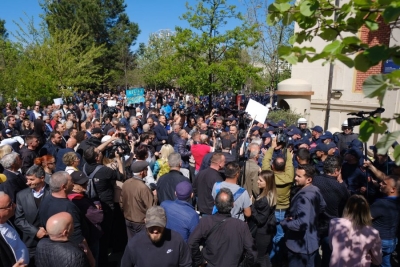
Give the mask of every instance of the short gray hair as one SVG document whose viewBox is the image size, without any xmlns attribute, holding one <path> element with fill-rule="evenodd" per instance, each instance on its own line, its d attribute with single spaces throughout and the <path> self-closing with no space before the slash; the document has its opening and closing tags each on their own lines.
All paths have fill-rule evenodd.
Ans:
<svg viewBox="0 0 400 267">
<path fill-rule="evenodd" d="M 62 187 L 62 186 L 67 184 L 69 179 L 70 179 L 70 175 L 65 171 L 60 171 L 51 175 L 50 181 L 49 186 L 50 184 L 50 190 L 53 192 L 60 192 Z"/>
<path fill-rule="evenodd" d="M 148 132 L 150 130 L 150 126 L 148 124 L 144 124 L 142 128 L 143 130 L 143 132 Z"/>
<path fill-rule="evenodd" d="M 171 153 L 168 157 L 168 162 L 169 166 L 173 168 L 174 167 L 180 167 L 182 159 L 181 161 L 181 155 L 179 153 L 173 152 L 175 153 Z"/>
<path fill-rule="evenodd" d="M 19 154 L 15 152 L 12 152 L 5 155 L 1 158 L 0 163 L 5 169 L 7 169 L 11 168 L 14 163 L 15 163 L 17 159 L 20 155 Z"/>
<path fill-rule="evenodd" d="M 45 177 L 45 172 L 43 168 L 41 166 L 37 165 L 32 165 L 28 170 L 26 173 L 26 176 L 35 176 L 36 178 L 40 178 Z"/>
</svg>

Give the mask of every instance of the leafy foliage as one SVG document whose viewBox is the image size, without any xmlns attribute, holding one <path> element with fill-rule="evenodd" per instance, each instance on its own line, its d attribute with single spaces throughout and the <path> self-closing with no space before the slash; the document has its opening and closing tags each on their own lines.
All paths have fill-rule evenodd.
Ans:
<svg viewBox="0 0 400 267">
<path fill-rule="evenodd" d="M 102 78 L 97 73 L 101 66 L 93 62 L 103 54 L 105 50 L 103 46 L 98 47 L 94 45 L 85 48 L 81 46 L 81 42 L 87 36 L 78 34 L 79 29 L 74 25 L 71 29 L 61 30 L 55 30 L 52 35 L 47 34 L 45 29 L 36 29 L 29 26 L 27 32 L 23 31 L 21 26 L 17 36 L 18 42 L 13 43 L 9 41 L 0 41 L 0 57 L 3 67 L 0 71 L 0 81 L 3 97 L 8 100 L 12 100 L 15 97 L 26 104 L 31 104 L 36 100 L 40 100 L 46 103 L 51 102 L 53 98 L 70 95 L 78 88 L 96 85 L 102 83 Z"/>
<path fill-rule="evenodd" d="M 357 33 L 363 26 L 372 31 L 377 31 L 382 23 L 390 24 L 392 30 L 399 27 L 400 7 L 400 1 L 376 0 L 351 0 L 340 6 L 334 5 L 332 1 L 324 0 L 302 0 L 294 3 L 289 0 L 277 0 L 268 7 L 269 14 L 267 22 L 270 26 L 279 23 L 289 23 L 296 22 L 300 28 L 290 40 L 293 46 L 282 46 L 279 50 L 280 57 L 292 64 L 306 60 L 313 62 L 324 58 L 325 63 L 337 60 L 349 67 L 364 72 L 383 61 L 392 59 L 395 64 L 400 65 L 400 46 L 389 47 L 383 44 L 377 45 L 371 47 L 358 38 Z M 381 105 L 387 91 L 396 89 L 400 87 L 400 71 L 396 70 L 389 74 L 383 74 L 371 75 L 364 81 L 363 90 L 366 97 L 371 98 L 377 97 Z M 360 138 L 364 141 L 368 140 L 372 133 L 384 133 L 383 129 L 387 129 L 386 123 L 394 118 L 376 118 L 362 124 L 360 128 Z M 395 132 L 388 135 L 384 135 L 377 144 L 380 153 L 386 153 L 393 140 L 399 136 L 399 132 Z M 322 51 L 317 51 L 312 47 L 303 46 L 305 42 L 311 41 L 317 36 L 328 42 Z M 400 162 L 400 151 L 395 152 L 396 160 Z"/>
<path fill-rule="evenodd" d="M 172 39 L 174 45 L 177 52 L 174 59 L 177 63 L 173 71 L 176 76 L 176 82 L 180 86 L 197 95 L 204 94 L 202 95 L 211 94 L 226 90 L 239 91 L 249 78 L 256 80 L 260 80 L 258 73 L 261 69 L 254 67 L 243 59 L 242 54 L 242 50 L 253 45 L 257 42 L 259 35 L 254 26 L 249 26 L 243 19 L 242 15 L 235 11 L 235 6 L 227 5 L 226 0 L 202 0 L 194 7 L 187 5 L 187 12 L 181 16 L 185 20 L 190 24 L 190 29 L 176 27 L 176 34 Z M 223 31 L 223 27 L 227 24 L 227 19 L 240 21 L 242 25 L 230 30 Z"/>
<path fill-rule="evenodd" d="M 280 109 L 282 110 L 276 110 L 268 113 L 268 117 L 267 118 L 275 122 L 277 122 L 280 120 L 284 120 L 286 121 L 286 125 L 290 125 L 294 124 L 297 125 L 297 120 L 303 115 L 298 114 L 294 111 L 290 110 L 286 110 Z"/>
<path fill-rule="evenodd" d="M 129 18 L 125 11 L 126 6 L 123 0 L 73 0 L 63 1 L 43 0 L 41 5 L 45 13 L 43 17 L 47 23 L 50 34 L 54 34 L 57 31 L 70 29 L 76 24 L 79 35 L 85 35 L 80 44 L 85 50 L 93 45 L 98 46 L 104 46 L 106 49 L 100 57 L 96 59 L 96 63 L 102 64 L 98 70 L 98 74 L 103 78 L 103 84 L 109 83 L 122 75 L 127 75 L 127 71 L 132 65 L 133 55 L 130 48 L 134 43 L 140 31 L 137 23 L 130 22 Z"/>
</svg>

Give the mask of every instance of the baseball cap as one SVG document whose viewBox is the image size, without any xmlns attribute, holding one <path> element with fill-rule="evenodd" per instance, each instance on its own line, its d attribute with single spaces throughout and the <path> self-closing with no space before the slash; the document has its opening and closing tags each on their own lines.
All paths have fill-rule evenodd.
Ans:
<svg viewBox="0 0 400 267">
<path fill-rule="evenodd" d="M 158 206 L 153 206 L 147 210 L 145 218 L 145 224 L 146 228 L 148 228 L 156 226 L 165 228 L 166 224 L 166 216 L 165 211 L 162 207 Z"/>
<path fill-rule="evenodd" d="M 146 168 L 150 165 L 146 162 L 148 161 L 134 161 L 136 162 L 132 163 L 131 167 L 131 171 L 134 173 L 139 173 L 145 169 L 148 169 Z"/>
<path fill-rule="evenodd" d="M 302 134 L 300 130 L 298 128 L 294 128 L 286 134 L 290 135 L 289 136 L 297 135 L 301 135 Z"/>
<path fill-rule="evenodd" d="M 185 181 L 178 183 L 175 190 L 177 198 L 180 200 L 186 200 L 190 198 L 193 191 L 192 185 L 188 181 Z"/>
<path fill-rule="evenodd" d="M 312 128 L 311 129 L 311 130 L 321 133 L 323 132 L 323 128 L 322 127 L 317 125 L 318 126 L 316 126 Z"/>
<path fill-rule="evenodd" d="M 327 131 L 319 138 L 322 140 L 329 139 L 333 139 L 333 134 L 331 132 Z"/>
<path fill-rule="evenodd" d="M 98 133 L 102 134 L 102 130 L 99 128 L 93 128 L 91 132 L 91 134 L 98 134 Z"/>
<path fill-rule="evenodd" d="M 266 132 L 262 134 L 262 138 L 271 138 L 271 135 L 267 132 Z"/>
<path fill-rule="evenodd" d="M 317 145 L 315 149 L 315 151 L 322 151 L 326 153 L 327 153 L 329 149 L 327 145 L 322 143 L 321 143 Z"/>
<path fill-rule="evenodd" d="M 81 171 L 75 171 L 70 174 L 70 175 L 74 184 L 84 185 L 87 181 L 88 183 L 89 178 Z"/>
<path fill-rule="evenodd" d="M 331 143 L 327 144 L 328 149 L 336 148 L 337 147 L 335 143 L 333 142 L 329 142 Z"/>
<path fill-rule="evenodd" d="M 358 159 L 360 159 L 362 157 L 362 153 L 361 151 L 357 149 L 351 148 L 352 149 L 348 149 L 345 154 L 349 154 L 357 158 Z"/>
</svg>

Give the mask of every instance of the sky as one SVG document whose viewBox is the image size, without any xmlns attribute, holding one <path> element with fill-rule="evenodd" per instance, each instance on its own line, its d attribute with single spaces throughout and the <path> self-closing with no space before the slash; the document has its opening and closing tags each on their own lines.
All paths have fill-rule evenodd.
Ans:
<svg viewBox="0 0 400 267">
<path fill-rule="evenodd" d="M 150 34 L 167 29 L 174 31 L 176 25 L 184 28 L 189 27 L 188 22 L 178 19 L 186 10 L 185 3 L 187 2 L 193 6 L 196 4 L 197 0 L 124 0 L 127 5 L 126 12 L 132 22 L 138 23 L 141 32 L 137 39 L 136 43 L 147 43 Z M 6 21 L 5 27 L 9 33 L 9 39 L 14 40 L 12 33 L 19 29 L 13 21 L 19 22 L 21 17 L 25 21 L 29 21 L 29 18 L 33 18 L 36 25 L 38 25 L 41 20 L 39 14 L 43 13 L 38 0 L 0 0 L 0 18 Z M 237 6 L 237 10 L 245 14 L 245 8 L 243 4 L 240 0 L 227 0 L 228 4 Z M 227 28 L 237 26 L 238 22 L 236 21 L 232 21 L 228 23 Z"/>
</svg>

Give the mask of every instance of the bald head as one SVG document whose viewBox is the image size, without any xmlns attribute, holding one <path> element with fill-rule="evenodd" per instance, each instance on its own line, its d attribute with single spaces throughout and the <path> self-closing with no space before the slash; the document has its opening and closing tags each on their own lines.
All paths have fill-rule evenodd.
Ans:
<svg viewBox="0 0 400 267">
<path fill-rule="evenodd" d="M 70 137 L 67 141 L 66 146 L 68 148 L 74 148 L 76 146 L 77 142 L 75 138 Z"/>
<path fill-rule="evenodd" d="M 68 240 L 68 237 L 72 234 L 73 230 L 73 219 L 71 215 L 69 213 L 65 212 L 61 212 L 52 216 L 47 220 L 46 227 L 47 232 L 49 235 L 50 239 L 55 240 Z"/>
</svg>

